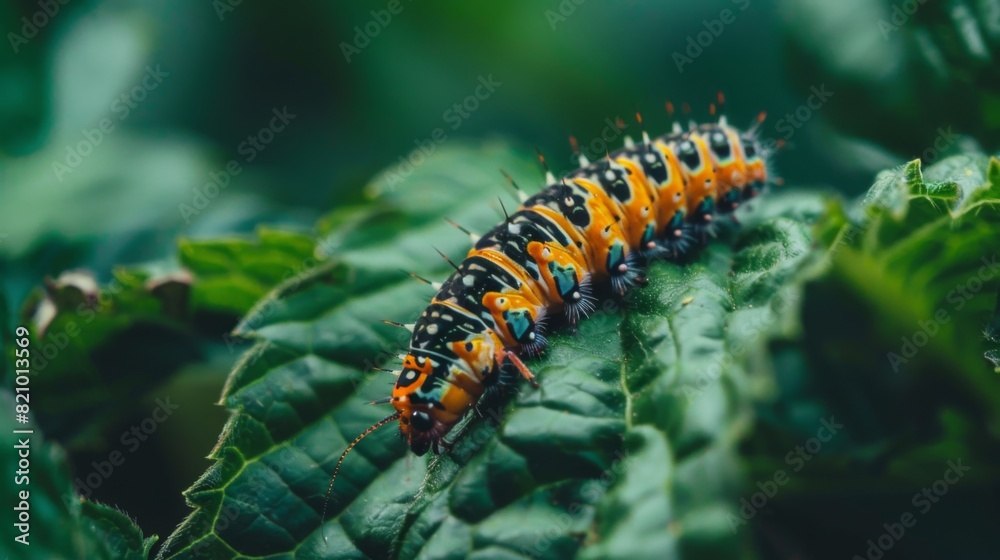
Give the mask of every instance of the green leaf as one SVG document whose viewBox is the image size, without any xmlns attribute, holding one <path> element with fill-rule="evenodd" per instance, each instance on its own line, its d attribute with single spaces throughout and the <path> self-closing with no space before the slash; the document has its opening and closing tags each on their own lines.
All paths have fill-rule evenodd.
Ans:
<svg viewBox="0 0 1000 560">
<path fill-rule="evenodd" d="M 797 535 L 803 556 L 832 555 L 847 557 L 865 550 L 867 539 L 879 537 L 884 521 L 896 522 L 902 513 L 916 510 L 921 536 L 897 542 L 899 554 L 908 557 L 977 557 L 986 553 L 977 537 L 989 524 L 979 514 L 983 497 L 993 490 L 1000 457 L 1000 381 L 996 373 L 998 298 L 1000 271 L 996 242 L 1000 233 L 1000 162 L 981 154 L 968 154 L 943 160 L 924 170 L 918 160 L 880 175 L 868 195 L 850 211 L 833 204 L 816 235 L 832 248 L 805 288 L 800 327 L 773 345 L 775 363 L 785 366 L 776 372 L 775 389 L 760 406 L 761 423 L 747 449 L 752 478 L 769 481 L 777 469 L 791 470 L 788 455 L 816 435 L 820 420 L 833 418 L 844 427 L 793 473 L 791 482 L 766 507 L 768 531 Z M 914 495 L 940 478 L 955 460 L 972 466 L 946 504 L 925 517 Z"/>
<path fill-rule="evenodd" d="M 857 213 L 855 222 L 834 216 L 829 219 L 843 225 L 824 234 L 832 243 L 830 280 L 842 283 L 873 308 L 884 329 L 907 336 L 921 330 L 924 322 L 942 323 L 939 336 L 935 329 L 922 359 L 932 352 L 944 362 L 965 372 L 964 381 L 975 385 L 981 399 L 1000 399 L 1000 390 L 986 372 L 982 356 L 986 349 L 981 331 L 995 308 L 995 297 L 999 283 L 994 240 L 1000 228 L 1000 161 L 979 154 L 952 157 L 922 172 L 917 160 L 898 170 L 882 174 Z M 910 356 L 900 355 L 898 347 L 889 359 L 897 362 L 896 370 L 911 364 Z"/>
<path fill-rule="evenodd" d="M 832 93 L 832 100 L 822 110 L 826 119 L 851 136 L 868 138 L 906 158 L 922 157 L 926 161 L 938 162 L 947 156 L 970 149 L 969 142 L 959 136 L 970 135 L 979 144 L 993 150 L 1000 139 L 1000 81 L 994 68 L 1000 56 L 1000 28 L 997 24 L 997 4 L 993 1 L 958 0 L 901 2 L 894 0 L 844 0 L 836 3 L 819 0 L 787 0 L 782 3 L 792 73 L 807 97 L 809 88 L 821 86 Z"/>
<path fill-rule="evenodd" d="M 93 502 L 83 501 L 81 505 L 81 512 L 84 528 L 95 535 L 95 541 L 104 545 L 104 557 L 127 560 L 144 560 L 149 558 L 153 546 L 157 540 L 156 536 L 145 538 L 133 520 L 119 510 Z"/>
<path fill-rule="evenodd" d="M 24 306 L 21 323 L 30 326 L 32 346 L 31 368 L 36 389 L 47 397 L 37 402 L 38 418 L 47 435 L 72 447 L 102 443 L 101 429 L 123 411 L 107 404 L 137 398 L 182 366 L 200 358 L 201 351 L 189 327 L 189 307 L 190 277 L 182 272 L 148 270 L 140 268 L 116 269 L 114 281 L 101 287 L 88 272 L 80 271 L 66 272 L 34 292 Z M 11 388 L 13 381 L 8 375 L 7 386 Z"/>
<path fill-rule="evenodd" d="M 198 308 L 240 315 L 245 313 L 272 289 L 290 276 L 300 273 L 314 263 L 315 243 L 311 236 L 262 227 L 257 230 L 257 241 L 239 238 L 204 240 L 193 240 L 181 239 L 179 243 L 179 256 L 181 264 L 197 278 L 192 295 L 193 305 Z"/>
<path fill-rule="evenodd" d="M 217 338 L 215 323 L 229 321 L 222 328 L 227 329 L 258 300 L 275 286 L 315 265 L 315 242 L 311 236 L 261 227 L 255 239 L 235 238 L 206 241 L 181 239 L 179 243 L 179 259 L 184 267 L 163 263 L 118 268 L 111 283 L 100 287 L 88 271 L 67 271 L 32 294 L 24 305 L 23 322 L 32 325 L 32 342 L 38 350 L 31 360 L 40 390 L 47 396 L 38 406 L 45 433 L 71 447 L 103 444 L 101 430 L 126 410 L 107 406 L 109 402 L 134 400 L 187 365 L 201 360 L 211 343 L 233 345 L 232 338 Z M 199 330 L 211 331 L 213 340 L 204 340 Z"/>
<path fill-rule="evenodd" d="M 29 16 L 36 6 L 18 8 L 15 4 L 4 4 L 0 9 L 0 26 L 7 31 L 5 35 L 9 47 L 0 52 L 0 80 L 4 85 L 0 95 L 0 153 L 23 153 L 36 143 L 40 128 L 48 112 L 47 100 L 51 94 L 48 80 L 45 75 L 45 54 L 51 47 L 51 35 L 43 33 L 30 39 L 22 34 L 25 24 L 20 17 Z"/>
<path fill-rule="evenodd" d="M 530 178 L 530 157 L 513 155 L 501 146 L 481 148 L 443 147 L 403 181 L 388 172 L 367 189 L 378 198 L 373 206 L 337 211 L 321 224 L 320 248 L 330 259 L 281 285 L 251 310 L 236 332 L 256 341 L 229 377 L 221 402 L 233 413 L 211 457 L 217 462 L 185 495 L 195 511 L 165 543 L 159 558 L 236 557 L 243 556 L 321 558 L 387 557 L 562 558 L 579 553 L 593 558 L 681 552 L 704 558 L 741 549 L 743 536 L 735 536 L 725 514 L 738 505 L 739 469 L 735 445 L 749 427 L 749 381 L 742 362 L 761 353 L 767 334 L 783 325 L 784 301 L 795 297 L 791 281 L 809 261 L 811 238 L 807 224 L 824 209 L 817 196 L 787 195 L 760 202 L 743 231 L 711 246 L 686 266 L 658 262 L 649 271 L 649 286 L 622 302 L 610 300 L 575 333 L 555 332 L 545 357 L 529 362 L 542 387 L 518 389 L 497 424 L 487 418 L 468 421 L 446 455 L 413 457 L 389 427 L 371 434 L 346 460 L 333 492 L 326 523 L 321 525 L 326 484 L 345 445 L 388 412 L 365 404 L 389 393 L 393 378 L 372 368 L 391 365 L 389 354 L 408 342 L 408 332 L 383 325 L 381 319 L 410 322 L 433 293 L 400 270 L 438 278 L 450 269 L 433 254 L 433 246 L 458 259 L 470 246 L 442 217 L 480 231 L 498 221 L 499 211 L 489 205 L 502 190 L 496 167 Z"/>
<path fill-rule="evenodd" d="M 21 450 L 4 453 L 0 462 L 4 471 L 11 474 L 11 479 L 0 489 L 0 498 L 12 508 L 22 504 L 21 491 L 27 491 L 27 547 L 13 539 L 23 533 L 12 521 L 5 523 L 0 531 L 0 551 L 7 551 L 18 559 L 39 560 L 82 558 L 101 560 L 144 560 L 148 558 L 157 537 L 144 538 L 134 521 L 114 508 L 82 500 L 74 490 L 64 452 L 58 445 L 46 442 L 38 426 L 34 423 L 20 424 L 14 422 L 14 394 L 4 388 L 0 393 L 3 409 L 11 413 L 0 416 L 0 429 L 9 435 L 14 430 L 33 430 L 33 434 L 12 434 L 12 445 L 28 440 L 27 449 L 29 464 L 23 484 L 15 482 Z M 37 402 L 42 394 L 35 389 L 32 379 L 32 403 Z M 29 416 L 38 417 L 33 408 Z"/>
</svg>

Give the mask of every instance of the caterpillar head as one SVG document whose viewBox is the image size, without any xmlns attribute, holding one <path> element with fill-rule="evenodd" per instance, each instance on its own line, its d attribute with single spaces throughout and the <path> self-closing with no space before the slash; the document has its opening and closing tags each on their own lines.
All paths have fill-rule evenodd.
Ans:
<svg viewBox="0 0 1000 560">
<path fill-rule="evenodd" d="M 405 357 L 389 402 L 394 406 L 399 414 L 399 426 L 401 434 L 415 454 L 422 455 L 428 451 L 440 452 L 443 438 L 478 400 L 484 389 L 482 381 L 490 371 L 496 368 L 496 351 L 503 346 L 493 332 L 473 316 L 441 303 L 434 303 L 416 325 L 409 353 Z"/>
<path fill-rule="evenodd" d="M 423 455 L 430 449 L 438 451 L 441 439 L 451 428 L 457 420 L 453 414 L 449 414 L 442 401 L 447 390 L 445 380 L 449 374 L 449 363 L 433 356 L 414 351 L 406 355 L 390 401 L 399 414 L 399 426 L 401 435 L 416 455 Z"/>
<path fill-rule="evenodd" d="M 421 456 L 431 449 L 438 454 L 441 444 L 441 438 L 450 428 L 434 418 L 431 411 L 427 409 L 418 409 L 414 407 L 403 406 L 396 409 L 400 411 L 400 431 L 411 450 L 416 456 Z"/>
</svg>

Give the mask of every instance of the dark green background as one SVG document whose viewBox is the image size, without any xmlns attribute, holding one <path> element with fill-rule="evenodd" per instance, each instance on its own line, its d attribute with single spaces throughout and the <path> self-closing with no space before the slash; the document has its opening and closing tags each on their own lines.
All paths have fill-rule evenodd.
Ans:
<svg viewBox="0 0 1000 560">
<path fill-rule="evenodd" d="M 442 126 L 451 142 L 501 139 L 528 156 L 537 145 L 557 172 L 573 167 L 566 138 L 573 133 L 585 144 L 602 132 L 606 119 L 621 116 L 635 132 L 634 113 L 641 110 L 651 134 L 667 130 L 664 100 L 691 103 L 694 119 L 704 120 L 717 91 L 725 91 L 730 121 L 744 127 L 762 110 L 770 115 L 761 130 L 766 137 L 782 138 L 781 119 L 807 102 L 813 88 L 824 87 L 834 95 L 797 129 L 773 164 L 787 185 L 828 188 L 853 196 L 869 188 L 875 171 L 921 156 L 945 128 L 961 136 L 942 153 L 972 147 L 995 150 L 1000 120 L 996 65 L 997 3 L 929 2 L 899 28 L 888 32 L 878 21 L 892 21 L 892 3 L 869 0 L 731 1 L 440 2 L 401 0 L 402 10 L 348 63 L 342 49 L 386 2 L 245 2 L 221 13 L 210 0 L 71 1 L 15 53 L 7 38 L 0 48 L 0 286 L 15 313 L 44 276 L 83 266 L 107 282 L 114 266 L 172 258 L 178 235 L 196 238 L 251 230 L 261 222 L 308 228 L 323 213 L 364 199 L 364 186 Z M 213 338 L 199 361 L 140 398 L 115 402 L 117 420 L 102 432 L 112 445 L 129 425 L 147 416 L 157 395 L 168 392 L 186 409 L 93 495 L 134 515 L 145 532 L 166 536 L 187 511 L 180 493 L 209 465 L 205 460 L 225 417 L 213 404 L 236 356 L 220 340 L 236 318 L 219 312 L 199 327 Z M 186 224 L 179 207 L 231 159 L 241 160 L 244 171 L 199 215 Z M 116 127 L 73 172 L 58 181 L 52 166 L 106 116 Z M 238 146 L 283 107 L 297 116 L 252 163 L 243 163 Z M 124 120 L 113 109 L 114 98 L 139 84 L 148 65 L 170 73 Z M 481 75 L 503 84 L 453 131 L 442 113 L 474 92 Z M 728 8 L 735 18 L 680 72 L 674 58 Z M 0 3 L 0 31 L 21 33 L 22 21 L 40 10 L 36 1 Z M 67 441 L 74 467 L 85 470 L 109 451 L 99 443 Z M 986 40 L 984 49 L 971 48 L 955 5 L 971 7 Z"/>
</svg>

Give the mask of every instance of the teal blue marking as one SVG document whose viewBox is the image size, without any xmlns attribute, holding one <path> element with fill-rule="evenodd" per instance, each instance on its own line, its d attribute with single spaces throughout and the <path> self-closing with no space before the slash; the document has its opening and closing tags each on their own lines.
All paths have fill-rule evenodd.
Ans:
<svg viewBox="0 0 1000 560">
<path fill-rule="evenodd" d="M 679 209 L 675 214 L 672 219 L 669 227 L 671 230 L 680 228 L 683 224 L 685 215 L 685 209 Z"/>
<path fill-rule="evenodd" d="M 561 266 L 554 262 L 549 262 L 549 269 L 555 281 L 561 297 L 564 297 L 573 292 L 577 286 L 576 279 L 575 270 L 572 266 L 566 267 Z"/>
<path fill-rule="evenodd" d="M 645 232 L 642 237 L 642 245 L 645 247 L 646 244 L 654 238 L 655 234 L 655 228 L 654 224 L 648 224 Z"/>
<path fill-rule="evenodd" d="M 532 323 L 526 311 L 522 310 L 504 312 L 504 317 L 511 332 L 517 340 L 521 340 L 532 327 Z"/>
<path fill-rule="evenodd" d="M 609 271 L 613 271 L 616 267 L 624 262 L 623 246 L 620 242 L 616 241 L 612 246 L 609 252 L 608 258 L 607 269 Z"/>
</svg>

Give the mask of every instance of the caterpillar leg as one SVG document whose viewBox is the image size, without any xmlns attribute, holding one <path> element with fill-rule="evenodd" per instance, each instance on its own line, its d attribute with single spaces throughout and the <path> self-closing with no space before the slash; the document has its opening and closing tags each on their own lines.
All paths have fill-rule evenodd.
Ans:
<svg viewBox="0 0 1000 560">
<path fill-rule="evenodd" d="M 521 351 L 528 357 L 535 357 L 540 356 L 549 343 L 542 333 L 540 328 L 536 328 L 533 339 L 529 342 L 521 344 Z"/>
<path fill-rule="evenodd" d="M 508 349 L 505 349 L 501 351 L 503 359 L 507 362 L 511 363 L 517 371 L 523 377 L 535 388 L 540 387 L 534 375 L 513 351 Z"/>
<path fill-rule="evenodd" d="M 692 229 L 693 235 L 697 243 L 703 246 L 707 245 L 710 237 L 716 237 L 718 225 L 716 222 L 709 221 L 699 224 L 693 224 Z"/>
<path fill-rule="evenodd" d="M 631 287 L 638 285 L 643 274 L 640 266 L 641 262 L 640 252 L 632 251 L 625 256 L 624 261 L 612 270 L 610 278 L 613 291 L 620 296 L 624 296 Z"/>
<path fill-rule="evenodd" d="M 591 279 L 588 274 L 579 285 L 577 290 L 572 293 L 568 299 L 564 300 L 564 312 L 571 327 L 575 327 L 581 318 L 585 318 L 596 309 L 595 299 L 592 294 Z"/>
<path fill-rule="evenodd" d="M 501 367 L 493 383 L 487 385 L 485 390 L 480 400 L 476 405 L 474 410 L 477 417 L 491 419 L 494 424 L 498 424 L 500 419 L 499 410 L 509 389 L 515 385 L 520 377 L 519 372 L 506 367 Z"/>
<path fill-rule="evenodd" d="M 663 250 L 664 258 L 675 260 L 687 253 L 696 243 L 696 234 L 694 225 L 686 223 L 678 227 L 669 231 L 664 239 L 659 242 Z"/>
<path fill-rule="evenodd" d="M 499 416 L 496 412 L 510 388 L 515 386 L 520 377 L 524 378 L 535 388 L 540 387 L 535 377 L 520 359 L 512 350 L 504 349 L 499 352 L 499 358 L 500 367 L 493 382 L 487 386 L 479 402 L 475 407 L 476 416 L 492 418 L 494 422 L 499 422 Z"/>
</svg>

